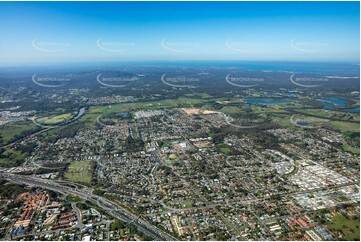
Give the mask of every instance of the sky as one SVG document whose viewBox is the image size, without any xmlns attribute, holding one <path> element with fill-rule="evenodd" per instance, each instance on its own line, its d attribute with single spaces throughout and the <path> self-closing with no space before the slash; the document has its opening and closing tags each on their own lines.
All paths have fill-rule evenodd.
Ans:
<svg viewBox="0 0 361 242">
<path fill-rule="evenodd" d="M 212 60 L 258 60 L 291 61 L 359 61 L 360 45 L 360 2 L 0 2 L 0 63 L 14 63 L 112 61 L 141 61 Z"/>
</svg>

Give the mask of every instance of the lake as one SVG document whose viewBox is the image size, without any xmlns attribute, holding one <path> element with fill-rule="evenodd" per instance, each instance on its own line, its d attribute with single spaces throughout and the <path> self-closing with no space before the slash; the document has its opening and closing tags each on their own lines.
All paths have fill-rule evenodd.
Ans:
<svg viewBox="0 0 361 242">
<path fill-rule="evenodd" d="M 317 100 L 320 101 L 324 104 L 323 108 L 326 109 L 333 110 L 335 109 L 334 105 L 337 105 L 342 108 L 346 106 L 347 102 L 347 100 L 339 98 L 323 98 Z M 342 111 L 349 112 L 357 113 L 360 112 L 360 107 L 357 107 L 353 108 L 346 108 L 342 109 Z"/>
<path fill-rule="evenodd" d="M 320 101 L 330 102 L 337 105 L 341 107 L 343 107 L 347 104 L 347 100 L 346 100 L 339 98 L 324 98 L 319 100 L 322 100 Z"/>
<path fill-rule="evenodd" d="M 311 123 L 303 121 L 299 121 L 298 120 L 297 125 L 303 126 L 307 126 Z"/>
<path fill-rule="evenodd" d="M 354 107 L 356 108 L 343 109 L 342 111 L 355 113 L 359 113 L 360 111 L 360 107 Z"/>
</svg>

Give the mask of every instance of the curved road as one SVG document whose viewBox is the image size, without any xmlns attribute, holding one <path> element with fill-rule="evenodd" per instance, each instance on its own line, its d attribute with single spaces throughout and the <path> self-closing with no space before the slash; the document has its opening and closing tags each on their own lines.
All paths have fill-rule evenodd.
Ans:
<svg viewBox="0 0 361 242">
<path fill-rule="evenodd" d="M 112 202 L 102 197 L 95 195 L 88 191 L 85 191 L 61 185 L 55 182 L 43 179 L 22 175 L 17 175 L 10 173 L 1 173 L 0 177 L 11 181 L 15 183 L 41 187 L 45 189 L 51 190 L 65 195 L 72 194 L 80 197 L 102 208 L 105 212 L 114 217 L 125 222 L 130 223 L 138 230 L 149 237 L 155 240 L 161 241 L 168 240 L 177 240 L 164 232 L 161 231 L 154 226 L 150 224 L 146 221 L 118 206 Z"/>
<path fill-rule="evenodd" d="M 84 107 L 80 109 L 79 110 L 77 116 L 71 119 L 70 120 L 56 125 L 50 126 L 46 128 L 36 132 L 27 136 L 16 140 L 12 142 L 2 146 L 0 146 L 0 149 L 5 148 L 11 147 L 13 145 L 17 143 L 32 137 L 34 137 L 49 130 L 53 129 L 57 127 L 65 125 L 73 122 L 80 118 L 85 112 L 85 108 Z"/>
</svg>

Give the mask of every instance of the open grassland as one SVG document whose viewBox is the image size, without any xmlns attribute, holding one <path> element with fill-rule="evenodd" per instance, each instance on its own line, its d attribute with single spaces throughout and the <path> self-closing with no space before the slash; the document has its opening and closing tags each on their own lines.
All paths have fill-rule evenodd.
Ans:
<svg viewBox="0 0 361 242">
<path fill-rule="evenodd" d="M 223 107 L 220 111 L 226 114 L 244 113 L 245 113 L 245 110 L 242 110 L 241 108 L 233 106 L 227 106 Z"/>
<path fill-rule="evenodd" d="M 80 119 L 81 121 L 94 123 L 99 115 L 103 115 L 120 112 L 131 112 L 141 110 L 147 110 L 169 108 L 192 107 L 196 105 L 202 109 L 212 110 L 211 103 L 221 103 L 225 105 L 222 109 L 217 110 L 229 115 L 236 114 L 246 114 L 247 112 L 246 108 L 251 108 L 253 113 L 267 116 L 274 122 L 287 127 L 293 127 L 294 125 L 290 122 L 290 118 L 293 114 L 284 109 L 287 108 L 298 108 L 303 107 L 301 103 L 296 101 L 285 103 L 264 105 L 252 104 L 244 104 L 241 99 L 231 99 L 226 101 L 212 98 L 208 99 L 190 98 L 184 97 L 182 98 L 148 102 L 125 103 L 103 106 L 97 106 L 90 108 L 89 112 Z M 359 115 L 355 114 L 320 109 L 316 110 L 310 109 L 298 109 L 298 111 L 304 112 L 305 115 L 297 115 L 299 121 L 309 122 L 317 126 L 330 125 L 336 129 L 343 131 L 349 130 L 357 132 L 359 128 L 357 124 L 347 122 L 347 120 L 359 120 Z M 344 121 L 333 121 L 328 118 L 338 118 L 346 120 Z M 320 117 L 312 117 L 307 115 L 316 115 Z"/>
<path fill-rule="evenodd" d="M 310 114 L 308 115 L 313 115 L 325 118 L 330 118 L 342 120 L 347 121 L 359 121 L 359 114 L 357 113 L 350 113 L 337 111 L 322 109 L 298 109 L 297 111 L 304 113 L 305 115 Z"/>
<path fill-rule="evenodd" d="M 72 182 L 76 182 L 81 183 L 90 184 L 92 179 L 93 170 L 93 166 L 91 161 L 87 160 L 88 161 L 80 161 L 72 162 L 69 166 L 65 175 L 66 179 Z"/>
<path fill-rule="evenodd" d="M 22 152 L 11 149 L 7 149 L 1 154 L 0 159 L 0 167 L 9 167 L 17 165 L 24 159 L 24 155 Z"/>
<path fill-rule="evenodd" d="M 277 124 L 283 127 L 290 128 L 298 128 L 292 124 L 290 119 L 292 115 L 293 114 L 285 113 L 279 113 L 275 114 L 268 115 L 270 119 L 271 121 L 272 119 L 272 123 Z"/>
<path fill-rule="evenodd" d="M 342 147 L 344 151 L 346 151 L 350 152 L 354 154 L 360 154 L 360 148 L 358 147 L 353 147 L 348 144 L 344 144 Z"/>
<path fill-rule="evenodd" d="M 360 128 L 358 123 L 352 123 L 344 121 L 336 121 L 330 120 L 325 117 L 326 118 L 320 118 L 304 115 L 296 114 L 293 119 L 294 122 L 307 122 L 310 124 L 304 127 L 307 128 L 311 128 L 325 126 L 330 126 L 341 131 L 343 133 L 349 131 L 355 132 L 359 132 Z M 293 127 L 297 127 L 291 122 L 291 118 L 293 114 L 289 113 L 290 114 L 281 114 L 273 113 L 269 115 L 272 121 L 273 122 L 282 126 L 290 128 Z M 303 127 L 299 127 L 297 128 L 301 128 Z"/>
<path fill-rule="evenodd" d="M 338 121 L 330 121 L 331 125 L 336 128 L 341 130 L 343 132 L 351 131 L 354 132 L 359 132 L 360 130 L 360 124 L 358 123 L 353 123 Z"/>
<path fill-rule="evenodd" d="M 61 123 L 71 118 L 74 115 L 71 113 L 65 113 L 67 114 L 63 114 L 52 117 L 46 119 L 40 120 L 40 122 L 39 123 L 47 125 L 52 125 L 56 124 Z"/>
<path fill-rule="evenodd" d="M 349 241 L 359 241 L 360 239 L 360 226 L 359 228 L 360 222 L 360 218 L 348 218 L 343 215 L 337 215 L 333 218 L 331 223 L 327 225 L 327 228 L 331 230 L 332 231 L 338 231 L 342 232 L 343 236 L 343 239 Z"/>
<path fill-rule="evenodd" d="M 193 105 L 205 103 L 209 101 L 210 100 L 203 99 L 183 98 L 180 98 L 176 99 L 169 99 L 158 101 L 146 102 L 128 103 L 124 103 L 105 106 L 97 106 L 90 109 L 89 112 L 91 114 L 93 113 L 102 114 L 118 112 L 125 112 L 138 110 L 142 109 L 143 110 L 148 110 L 164 108 L 186 107 L 190 107 Z"/>
<path fill-rule="evenodd" d="M 196 105 L 200 105 L 202 109 L 212 110 L 209 104 L 217 102 L 227 105 L 221 109 L 216 111 L 221 111 L 227 114 L 243 113 L 247 112 L 245 108 L 252 107 L 253 112 L 260 113 L 274 112 L 287 113 L 283 108 L 287 105 L 291 105 L 293 108 L 296 103 L 282 104 L 278 105 L 261 106 L 246 104 L 243 103 L 238 99 L 231 101 L 222 101 L 222 99 L 212 99 L 214 98 L 207 99 L 191 98 L 183 97 L 176 99 L 169 99 L 158 101 L 146 102 L 126 103 L 116 104 L 104 106 L 98 106 L 92 107 L 86 115 L 90 116 L 93 114 L 98 114 L 93 116 L 90 120 L 95 120 L 98 115 L 103 114 L 101 115 L 112 113 L 121 112 L 125 112 L 141 110 L 147 110 L 167 108 L 171 108 L 192 107 Z M 240 107 L 226 104 L 228 102 L 240 105 Z"/>
<path fill-rule="evenodd" d="M 14 122 L 3 125 L 0 129 L 0 138 L 1 136 L 0 142 L 1 144 L 5 144 L 9 142 L 13 141 L 18 137 L 20 137 L 23 133 L 28 132 L 34 132 L 40 127 L 38 127 L 30 121 L 17 121 L 19 122 Z"/>
</svg>

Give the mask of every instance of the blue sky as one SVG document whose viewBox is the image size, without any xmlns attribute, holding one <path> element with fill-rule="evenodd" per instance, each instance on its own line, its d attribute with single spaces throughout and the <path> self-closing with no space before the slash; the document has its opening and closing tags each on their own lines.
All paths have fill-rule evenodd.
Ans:
<svg viewBox="0 0 361 242">
<path fill-rule="evenodd" d="M 35 2 L 31 3 L 11 2 L 0 2 L 0 63 L 21 63 L 79 61 L 161 60 L 273 60 L 312 61 L 358 61 L 360 49 L 359 2 L 353 2 L 89 2 Z"/>
</svg>

